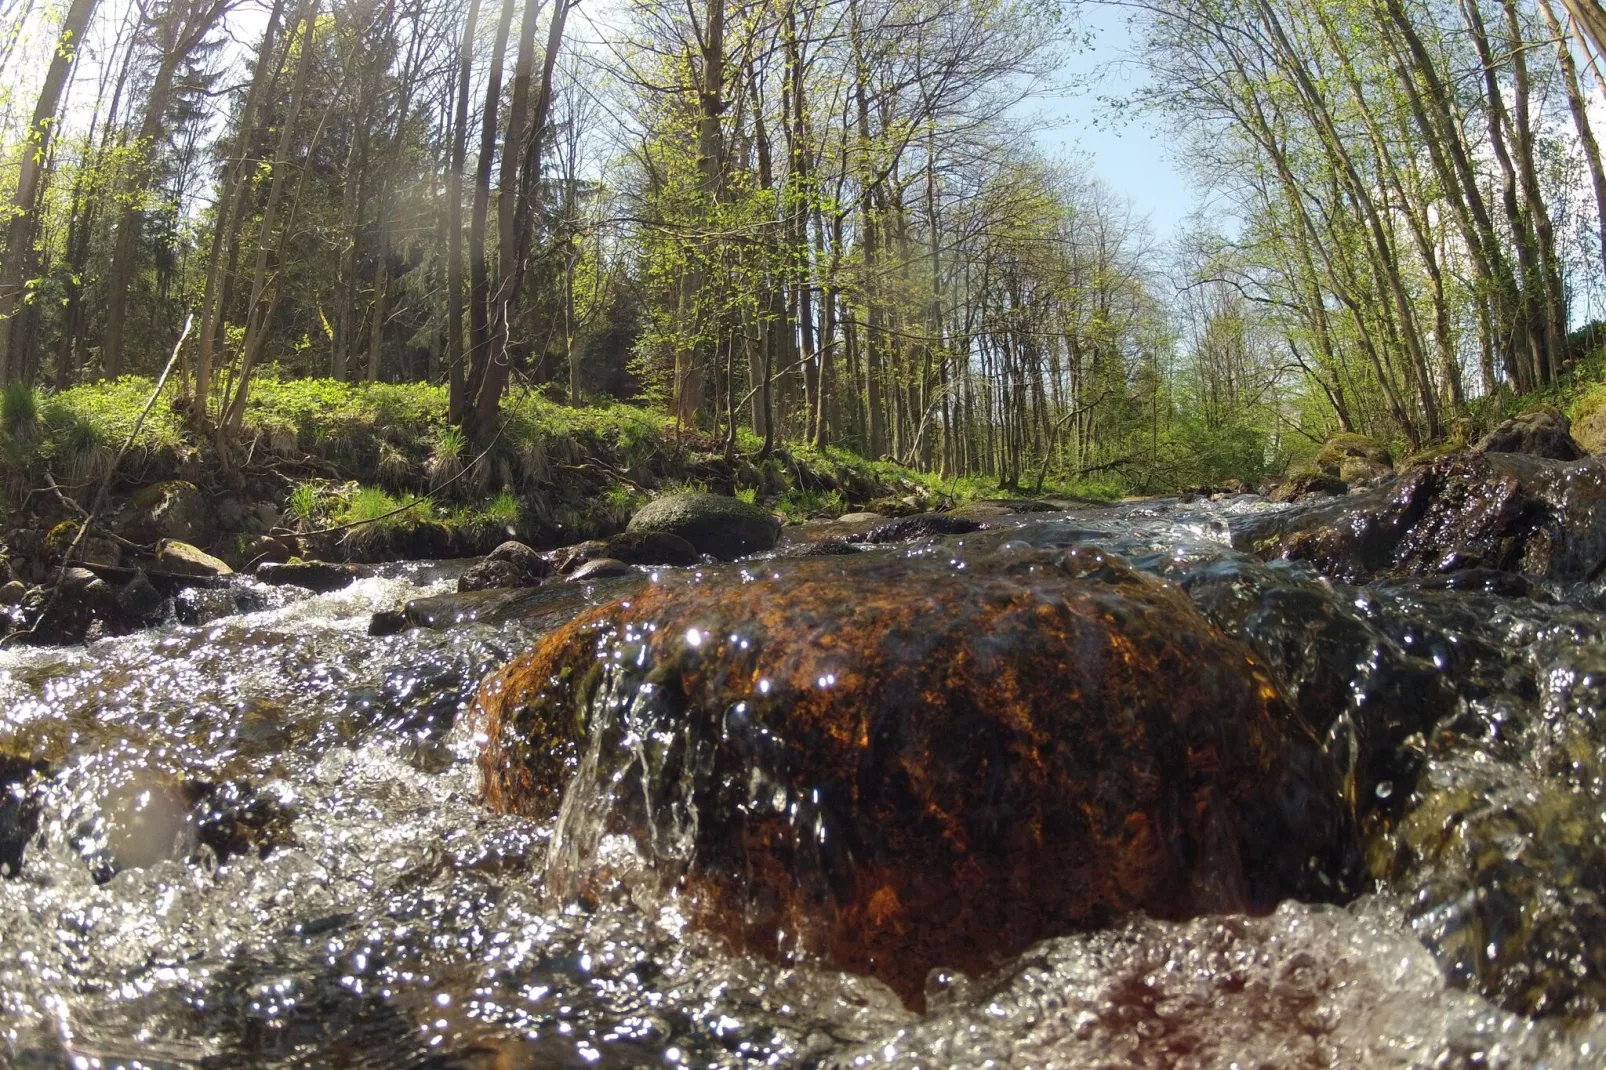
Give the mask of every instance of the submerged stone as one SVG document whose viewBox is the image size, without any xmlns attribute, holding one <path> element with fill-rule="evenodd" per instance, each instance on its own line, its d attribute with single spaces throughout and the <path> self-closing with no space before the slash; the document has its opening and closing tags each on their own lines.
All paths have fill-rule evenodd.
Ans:
<svg viewBox="0 0 1606 1070">
<path fill-rule="evenodd" d="M 958 515 L 951 513 L 924 513 L 887 522 L 872 528 L 863 540 L 873 544 L 899 542 L 935 536 L 967 534 L 981 529 L 984 525 L 982 520 L 972 516 Z"/>
<path fill-rule="evenodd" d="M 1139 575 L 1095 550 L 1021 552 L 966 563 L 869 555 L 780 562 L 754 575 L 671 576 L 558 630 L 486 682 L 480 695 L 488 741 L 481 758 L 487 801 L 498 809 L 557 821 L 548 880 L 577 892 L 608 876 L 600 845 L 623 834 L 662 884 L 681 887 L 701 921 L 739 947 L 773 956 L 816 953 L 843 970 L 874 975 L 917 1004 L 931 968 L 985 971 L 1043 937 L 1099 925 L 1134 910 L 1175 919 L 1212 911 L 1266 911 L 1288 894 L 1329 894 L 1319 879 L 1351 852 L 1352 825 L 1331 762 L 1248 649 L 1214 630 L 1173 585 Z"/>
</svg>

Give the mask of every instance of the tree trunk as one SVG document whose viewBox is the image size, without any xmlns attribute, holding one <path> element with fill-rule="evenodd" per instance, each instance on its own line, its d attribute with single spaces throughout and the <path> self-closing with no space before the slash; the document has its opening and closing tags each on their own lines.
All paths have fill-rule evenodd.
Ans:
<svg viewBox="0 0 1606 1070">
<path fill-rule="evenodd" d="M 16 314 L 31 268 L 38 222 L 37 201 L 64 91 L 97 0 L 73 0 L 63 20 L 56 45 L 20 151 L 21 161 L 3 248 L 0 252 L 0 386 L 12 382 L 18 361 L 12 356 Z"/>
</svg>

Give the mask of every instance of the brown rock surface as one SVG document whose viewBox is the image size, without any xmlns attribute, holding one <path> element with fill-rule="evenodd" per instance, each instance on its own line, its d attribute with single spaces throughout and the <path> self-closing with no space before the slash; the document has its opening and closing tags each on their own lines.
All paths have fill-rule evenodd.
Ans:
<svg viewBox="0 0 1606 1070">
<path fill-rule="evenodd" d="M 603 874 L 594 857 L 600 836 L 627 832 L 662 882 L 683 887 L 699 920 L 740 947 L 774 956 L 813 951 L 843 969 L 875 975 L 918 1004 L 927 972 L 938 965 L 980 972 L 1046 936 L 1105 923 L 1134 909 L 1169 918 L 1221 910 L 1263 910 L 1308 886 L 1313 860 L 1347 848 L 1352 834 L 1330 762 L 1245 647 L 1214 630 L 1175 587 L 1137 574 L 1096 551 L 1027 551 L 955 567 L 945 561 L 870 555 L 790 561 L 744 580 L 736 573 L 672 577 L 576 620 L 487 680 L 480 697 L 488 740 L 481 758 L 489 804 L 540 819 L 559 817 L 550 880 L 580 889 Z"/>
</svg>

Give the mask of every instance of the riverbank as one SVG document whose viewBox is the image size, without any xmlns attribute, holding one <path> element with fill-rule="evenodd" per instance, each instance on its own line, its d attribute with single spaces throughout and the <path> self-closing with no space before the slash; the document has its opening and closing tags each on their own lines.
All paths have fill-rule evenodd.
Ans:
<svg viewBox="0 0 1606 1070">
<path fill-rule="evenodd" d="M 242 431 L 226 465 L 211 444 L 190 433 L 181 390 L 170 386 L 138 423 L 154 384 L 148 379 L 128 378 L 47 395 L 13 388 L 0 399 L 0 493 L 8 509 L 0 531 L 12 572 L 24 583 L 44 583 L 105 480 L 111 491 L 89 534 L 94 563 L 116 566 L 168 537 L 191 543 L 237 568 L 250 561 L 252 540 L 278 532 L 301 536 L 308 556 L 345 563 L 479 555 L 509 537 L 543 549 L 616 534 L 648 500 L 674 491 L 705 490 L 743 498 L 793 522 L 867 509 L 894 516 L 1004 493 L 984 479 L 948 481 L 888 462 L 872 462 L 844 450 L 782 445 L 762 457 L 762 443 L 743 432 L 729 455 L 719 440 L 628 404 L 574 408 L 528 393 L 508 401 L 502 430 L 486 449 L 475 450 L 447 420 L 446 390 L 425 384 L 355 384 L 265 376 L 255 384 Z M 1044 493 L 1109 497 L 1113 487 L 1046 487 Z M 118 465 L 115 461 L 138 422 L 131 446 Z"/>
</svg>

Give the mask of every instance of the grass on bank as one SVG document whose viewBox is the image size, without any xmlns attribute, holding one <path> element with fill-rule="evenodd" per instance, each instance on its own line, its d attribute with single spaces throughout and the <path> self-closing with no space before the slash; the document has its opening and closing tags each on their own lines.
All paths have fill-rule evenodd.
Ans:
<svg viewBox="0 0 1606 1070">
<path fill-rule="evenodd" d="M 281 378 L 270 370 L 255 381 L 234 461 L 248 474 L 273 473 L 276 501 L 289 525 L 308 530 L 372 521 L 364 538 L 374 553 L 436 528 L 470 542 L 507 538 L 570 541 L 617 529 L 652 496 L 679 490 L 725 489 L 800 521 L 912 497 L 929 504 L 1034 495 L 1003 490 L 987 478 L 945 479 L 840 449 L 791 444 L 760 460 L 761 441 L 742 429 L 735 464 L 725 463 L 717 443 L 697 433 L 678 440 L 670 418 L 626 403 L 572 409 L 529 391 L 509 398 L 503 409 L 503 430 L 483 459 L 448 421 L 444 386 Z M 15 388 L 0 395 L 0 476 L 15 503 L 49 471 L 68 490 L 92 487 L 105 475 L 153 389 L 147 378 L 128 377 L 50 394 Z M 188 435 L 182 385 L 174 383 L 155 401 L 117 475 L 127 487 L 178 477 L 205 482 L 211 470 L 210 449 Z M 1111 482 L 1058 483 L 1050 480 L 1039 495 L 1116 498 L 1123 490 Z M 398 509 L 427 495 L 432 500 L 398 513 Z"/>
</svg>

